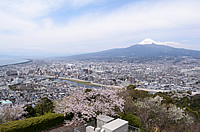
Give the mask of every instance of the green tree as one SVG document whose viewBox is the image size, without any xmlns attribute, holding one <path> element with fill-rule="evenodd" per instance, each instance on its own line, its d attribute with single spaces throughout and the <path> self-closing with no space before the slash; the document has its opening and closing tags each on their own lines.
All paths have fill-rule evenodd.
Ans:
<svg viewBox="0 0 200 132">
<path fill-rule="evenodd" d="M 85 93 L 91 92 L 92 90 L 93 89 L 88 89 L 88 87 L 85 91 Z"/>
<path fill-rule="evenodd" d="M 40 102 L 35 106 L 35 109 L 36 113 L 40 115 L 44 115 L 45 113 L 52 112 L 54 107 L 53 104 L 53 102 L 49 99 L 46 97 L 44 98 L 42 98 Z"/>
<path fill-rule="evenodd" d="M 157 95 L 163 98 L 162 104 L 163 103 L 168 104 L 172 104 L 173 102 L 172 98 L 163 94 L 164 93 L 159 92 L 155 94 L 154 95 L 155 98 Z"/>
<path fill-rule="evenodd" d="M 137 87 L 135 85 L 129 84 L 131 85 L 127 86 L 127 89 L 129 90 L 133 90 Z"/>
<path fill-rule="evenodd" d="M 36 112 L 34 108 L 30 105 L 26 107 L 25 110 L 25 111 L 29 113 L 26 114 L 26 118 L 35 117 L 36 116 Z"/>
<path fill-rule="evenodd" d="M 123 116 L 122 114 L 122 119 L 126 120 L 127 122 L 128 120 L 129 125 L 131 125 L 135 127 L 138 127 L 139 129 L 140 125 L 139 120 L 135 115 L 131 114 L 124 114 Z"/>
</svg>

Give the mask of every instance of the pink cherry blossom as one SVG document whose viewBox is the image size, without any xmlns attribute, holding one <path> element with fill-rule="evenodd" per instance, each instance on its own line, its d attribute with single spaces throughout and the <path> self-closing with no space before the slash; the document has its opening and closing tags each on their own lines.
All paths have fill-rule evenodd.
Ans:
<svg viewBox="0 0 200 132">
<path fill-rule="evenodd" d="M 75 125 L 79 125 L 80 123 L 84 123 L 87 119 L 87 121 L 90 119 L 95 118 L 100 114 L 111 115 L 116 115 L 116 112 L 119 111 L 123 111 L 124 107 L 124 99 L 117 94 L 121 91 L 117 89 L 108 89 L 104 90 L 98 89 L 92 89 L 92 91 L 85 93 L 86 92 L 80 93 L 74 93 L 73 95 L 65 97 L 60 102 L 56 102 L 55 110 L 53 110 L 57 113 L 62 113 L 64 114 L 69 113 L 73 113 L 74 115 L 73 119 L 71 122 L 67 121 L 66 124 L 69 125 L 73 124 Z"/>
</svg>

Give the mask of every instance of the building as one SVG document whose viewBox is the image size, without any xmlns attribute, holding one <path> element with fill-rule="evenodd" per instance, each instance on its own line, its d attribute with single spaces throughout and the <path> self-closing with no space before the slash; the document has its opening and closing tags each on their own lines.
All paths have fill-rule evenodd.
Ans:
<svg viewBox="0 0 200 132">
<path fill-rule="evenodd" d="M 88 125 L 87 124 L 85 125 L 74 129 L 74 132 L 140 132 L 140 129 L 132 126 L 128 125 L 128 121 L 124 120 L 117 118 L 119 119 L 115 119 L 111 117 L 105 115 L 101 115 L 97 117 L 97 122 L 96 126 Z"/>
<path fill-rule="evenodd" d="M 0 103 L 0 107 L 3 106 L 7 105 L 8 106 L 12 106 L 12 102 L 9 100 L 1 100 Z"/>
</svg>

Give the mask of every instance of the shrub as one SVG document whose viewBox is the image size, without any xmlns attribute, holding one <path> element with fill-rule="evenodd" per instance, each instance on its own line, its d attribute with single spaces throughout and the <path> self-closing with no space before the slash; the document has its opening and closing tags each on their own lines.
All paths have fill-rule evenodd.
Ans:
<svg viewBox="0 0 200 132">
<path fill-rule="evenodd" d="M 129 84 L 131 85 L 127 86 L 127 89 L 129 90 L 133 90 L 137 87 L 135 85 Z"/>
<path fill-rule="evenodd" d="M 74 116 L 74 114 L 72 112 L 70 113 L 67 112 L 64 119 L 67 120 L 73 121 L 72 120 Z"/>
<path fill-rule="evenodd" d="M 25 110 L 27 113 L 25 116 L 27 117 L 25 118 L 35 117 L 36 116 L 36 112 L 34 108 L 30 105 L 26 107 Z"/>
<path fill-rule="evenodd" d="M 88 89 L 88 87 L 85 91 L 85 93 L 91 92 L 92 90 L 93 89 Z"/>
<path fill-rule="evenodd" d="M 34 107 L 36 108 L 34 108 L 37 114 L 40 115 L 44 115 L 45 113 L 52 112 L 54 107 L 53 104 L 53 102 L 49 99 L 46 97 L 44 98 L 42 98 L 39 103 Z"/>
<path fill-rule="evenodd" d="M 35 132 L 39 132 L 39 131 L 48 129 L 52 127 L 57 126 L 61 124 L 63 124 L 64 120 L 64 116 L 61 114 L 53 113 L 49 113 L 42 116 L 29 118 L 27 119 L 14 121 L 8 122 L 0 125 L 0 131 L 3 132 L 26 132 L 30 131 Z"/>
<path fill-rule="evenodd" d="M 131 125 L 135 127 L 138 127 L 139 129 L 140 125 L 139 120 L 135 115 L 131 114 L 125 114 L 127 115 L 122 115 L 122 119 L 126 120 L 127 122 L 128 120 L 129 125 Z"/>
</svg>

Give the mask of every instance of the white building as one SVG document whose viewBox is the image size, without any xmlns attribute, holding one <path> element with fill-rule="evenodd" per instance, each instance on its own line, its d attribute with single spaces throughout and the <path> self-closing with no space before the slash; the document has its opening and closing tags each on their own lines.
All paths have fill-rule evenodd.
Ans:
<svg viewBox="0 0 200 132">
<path fill-rule="evenodd" d="M 129 128 L 128 121 L 127 121 L 120 119 L 115 119 L 111 117 L 103 115 L 99 116 L 97 118 L 97 126 L 96 128 L 92 126 L 87 126 L 86 128 L 86 132 L 129 132 Z M 139 130 L 136 131 L 139 132 Z"/>
</svg>

